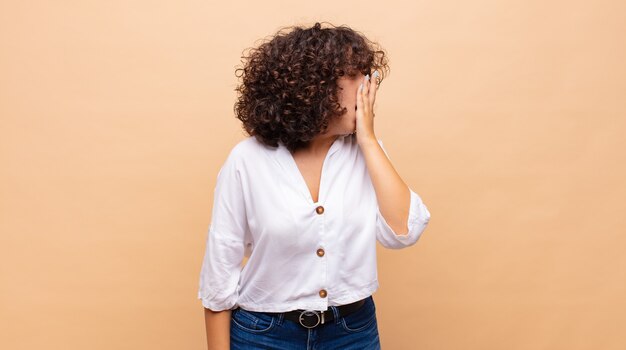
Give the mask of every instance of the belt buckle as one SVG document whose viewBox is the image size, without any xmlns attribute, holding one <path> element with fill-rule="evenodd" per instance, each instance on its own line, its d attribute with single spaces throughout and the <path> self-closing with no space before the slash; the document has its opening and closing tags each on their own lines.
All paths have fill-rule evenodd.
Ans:
<svg viewBox="0 0 626 350">
<path fill-rule="evenodd" d="M 299 322 L 303 327 L 308 328 L 313 328 L 317 326 L 321 323 L 322 324 L 324 324 L 324 316 L 323 312 L 315 310 L 305 310 L 300 313 L 299 318 Z M 311 326 L 306 326 L 303 322 L 305 316 L 311 316 L 314 315 L 317 317 L 317 321 L 315 325 Z"/>
</svg>

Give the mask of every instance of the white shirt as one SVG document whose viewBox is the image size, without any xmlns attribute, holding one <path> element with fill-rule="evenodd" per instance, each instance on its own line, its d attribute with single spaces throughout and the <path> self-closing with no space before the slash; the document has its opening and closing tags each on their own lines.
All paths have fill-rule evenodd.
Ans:
<svg viewBox="0 0 626 350">
<path fill-rule="evenodd" d="M 386 222 L 379 209 L 375 192 L 365 161 L 354 135 L 338 136 L 328 151 L 322 167 L 318 201 L 314 202 L 305 181 L 288 149 L 281 142 L 277 148 L 264 145 L 251 136 L 241 141 L 233 147 L 217 175 L 211 221 L 206 242 L 206 249 L 200 274 L 198 296 L 205 308 L 218 311 L 240 307 L 249 311 L 282 312 L 298 309 L 326 310 L 329 305 L 341 306 L 372 295 L 379 287 L 377 275 L 376 242 L 380 242 L 385 248 L 400 249 L 415 244 L 428 224 L 430 213 L 418 194 L 410 189 L 410 209 L 407 234 L 398 236 Z M 244 256 L 248 257 L 245 267 L 241 267 Z"/>
</svg>

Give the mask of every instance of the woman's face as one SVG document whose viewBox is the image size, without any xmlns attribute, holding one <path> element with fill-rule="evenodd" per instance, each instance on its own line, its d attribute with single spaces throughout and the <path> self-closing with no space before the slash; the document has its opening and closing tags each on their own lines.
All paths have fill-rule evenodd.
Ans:
<svg viewBox="0 0 626 350">
<path fill-rule="evenodd" d="M 356 98 L 358 91 L 359 85 L 363 82 L 364 76 L 361 72 L 354 76 L 350 76 L 344 75 L 337 80 L 337 83 L 340 88 L 338 92 L 340 106 L 346 108 L 347 112 L 332 124 L 329 127 L 329 133 L 336 135 L 345 135 L 353 133 L 356 129 Z"/>
</svg>

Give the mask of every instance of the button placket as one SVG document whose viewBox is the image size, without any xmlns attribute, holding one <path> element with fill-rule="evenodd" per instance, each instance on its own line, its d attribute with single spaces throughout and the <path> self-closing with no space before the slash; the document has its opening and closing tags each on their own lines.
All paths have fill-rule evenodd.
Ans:
<svg viewBox="0 0 626 350">
<path fill-rule="evenodd" d="M 321 259 L 322 269 L 323 273 L 322 278 L 320 285 L 321 289 L 317 292 L 321 299 L 322 298 L 328 301 L 327 296 L 327 292 L 326 288 L 328 283 L 328 265 L 327 260 L 325 257 L 325 251 L 323 247 L 325 247 L 326 219 L 325 210 L 324 206 L 320 205 L 315 208 L 316 212 L 320 221 L 319 224 L 320 231 L 319 238 L 319 245 L 316 251 L 317 256 Z"/>
</svg>

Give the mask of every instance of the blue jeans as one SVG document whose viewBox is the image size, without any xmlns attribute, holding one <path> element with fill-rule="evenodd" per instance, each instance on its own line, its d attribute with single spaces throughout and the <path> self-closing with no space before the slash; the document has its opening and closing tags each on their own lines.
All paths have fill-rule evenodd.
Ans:
<svg viewBox="0 0 626 350">
<path fill-rule="evenodd" d="M 308 329 L 293 321 L 284 319 L 283 314 L 273 315 L 261 312 L 249 311 L 239 308 L 232 310 L 231 317 L 231 331 L 230 336 L 231 350 L 254 350 L 258 349 L 297 350 L 376 350 L 381 348 L 378 332 L 375 303 L 371 295 L 359 309 L 344 317 L 338 317 L 338 309 L 334 306 L 328 307 L 333 310 L 334 319 L 327 323 Z"/>
</svg>

